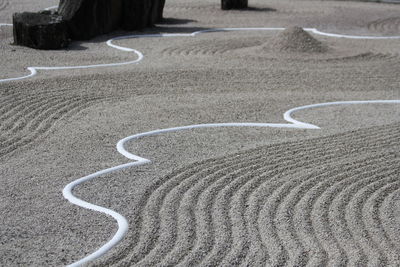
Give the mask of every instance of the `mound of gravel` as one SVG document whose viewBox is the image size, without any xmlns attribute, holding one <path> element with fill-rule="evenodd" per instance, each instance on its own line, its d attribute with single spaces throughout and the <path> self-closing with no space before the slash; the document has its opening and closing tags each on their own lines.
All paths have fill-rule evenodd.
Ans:
<svg viewBox="0 0 400 267">
<path fill-rule="evenodd" d="M 279 33 L 272 41 L 267 48 L 275 51 L 288 52 L 318 53 L 322 53 L 327 51 L 327 47 L 322 43 L 300 27 L 294 26 L 296 27 L 290 27 Z"/>
</svg>

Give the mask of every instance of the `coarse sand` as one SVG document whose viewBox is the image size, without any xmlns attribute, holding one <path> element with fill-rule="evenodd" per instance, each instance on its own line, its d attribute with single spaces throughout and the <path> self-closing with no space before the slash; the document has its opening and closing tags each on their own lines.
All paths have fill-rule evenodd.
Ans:
<svg viewBox="0 0 400 267">
<path fill-rule="evenodd" d="M 283 31 L 273 38 L 272 42 L 272 46 L 267 47 L 263 48 L 268 51 L 272 51 L 275 50 L 280 52 L 309 53 L 322 53 L 327 51 L 327 47 L 323 45 L 320 41 L 316 39 L 307 32 L 300 27 L 294 26 L 296 27 L 288 27 Z"/>
<path fill-rule="evenodd" d="M 132 61 L 138 58 L 135 54 L 114 49 L 104 44 L 108 39 L 129 34 L 160 33 L 186 33 L 213 28 L 234 27 L 285 27 L 286 31 L 252 31 L 203 33 L 193 37 L 165 37 L 122 39 L 113 43 L 141 51 L 145 57 L 139 64 L 114 67 L 72 70 L 40 71 L 33 78 L 0 84 L 0 266 L 60 266 L 70 264 L 95 251 L 114 235 L 118 227 L 112 218 L 74 206 L 64 199 L 61 192 L 68 183 L 96 171 L 126 163 L 115 147 L 118 140 L 136 133 L 191 124 L 234 122 L 285 123 L 283 113 L 291 108 L 318 103 L 353 100 L 400 99 L 400 40 L 357 40 L 327 37 L 306 32 L 300 28 L 314 28 L 326 32 L 353 35 L 386 36 L 400 35 L 400 5 L 357 1 L 251 0 L 249 9 L 242 11 L 221 11 L 217 0 L 166 0 L 164 23 L 142 32 L 117 32 L 85 42 L 74 42 L 67 50 L 41 51 L 12 45 L 12 29 L 8 26 L 0 26 L 0 79 L 28 75 L 27 66 L 71 66 Z M 112 173 L 77 187 L 73 193 L 86 201 L 112 209 L 126 217 L 131 228 L 120 244 L 91 264 L 95 266 L 164 266 L 168 265 L 235 266 L 322 266 L 327 265 L 400 266 L 400 184 L 398 180 L 400 165 L 400 104 L 364 104 L 323 107 L 294 112 L 294 119 L 318 125 L 320 130 L 268 128 L 222 128 L 190 130 L 145 138 L 127 144 L 128 151 L 151 160 L 151 164 Z M 11 23 L 12 12 L 35 11 L 56 5 L 57 1 L 0 0 L 0 23 Z"/>
</svg>

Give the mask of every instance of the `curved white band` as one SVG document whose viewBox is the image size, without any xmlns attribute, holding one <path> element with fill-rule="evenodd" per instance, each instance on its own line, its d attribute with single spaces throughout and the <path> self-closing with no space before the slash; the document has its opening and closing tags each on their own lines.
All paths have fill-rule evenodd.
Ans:
<svg viewBox="0 0 400 267">
<path fill-rule="evenodd" d="M 170 34 L 166 33 L 162 34 L 151 34 L 129 35 L 112 38 L 106 42 L 107 45 L 113 48 L 126 52 L 132 52 L 138 56 L 136 60 L 124 62 L 103 64 L 87 65 L 71 66 L 49 67 L 42 66 L 38 67 L 31 66 L 26 69 L 31 73 L 20 77 L 0 79 L 0 82 L 7 82 L 25 79 L 36 75 L 39 70 L 60 70 L 83 69 L 106 67 L 114 67 L 139 63 L 144 57 L 140 51 L 134 49 L 113 44 L 113 41 L 125 39 L 136 38 L 163 37 L 194 37 L 200 34 L 216 32 L 247 31 L 281 31 L 286 29 L 283 28 L 255 27 L 253 28 L 219 28 L 197 31 L 190 33 L 182 33 Z M 303 29 L 318 35 L 338 38 L 359 39 L 375 39 L 379 40 L 388 39 L 400 39 L 400 36 L 361 36 L 337 34 L 322 32 L 314 28 L 305 28 Z M 12 24 L 0 24 L 0 26 L 12 26 Z M 54 8 L 53 6 L 48 9 Z"/>
<path fill-rule="evenodd" d="M 120 140 L 117 144 L 117 151 L 134 162 L 129 163 L 106 169 L 81 178 L 69 184 L 64 188 L 63 193 L 64 197 L 74 204 L 82 207 L 104 213 L 114 218 L 118 224 L 118 230 L 114 237 L 99 249 L 93 253 L 74 263 L 68 266 L 80 266 L 98 258 L 103 255 L 123 239 L 128 230 L 128 222 L 122 215 L 112 210 L 89 203 L 78 198 L 73 195 L 72 190 L 78 185 L 91 180 L 102 175 L 131 167 L 143 165 L 151 162 L 150 160 L 131 153 L 124 147 L 128 142 L 145 137 L 158 135 L 166 133 L 181 131 L 192 129 L 218 127 L 262 127 L 285 128 L 308 129 L 320 129 L 318 126 L 296 120 L 292 117 L 292 113 L 302 110 L 337 105 L 373 104 L 400 104 L 400 100 L 369 100 L 365 101 L 343 101 L 315 104 L 293 108 L 284 113 L 284 119 L 289 122 L 285 124 L 279 123 L 224 123 L 204 124 L 192 125 L 162 129 L 136 134 Z"/>
</svg>

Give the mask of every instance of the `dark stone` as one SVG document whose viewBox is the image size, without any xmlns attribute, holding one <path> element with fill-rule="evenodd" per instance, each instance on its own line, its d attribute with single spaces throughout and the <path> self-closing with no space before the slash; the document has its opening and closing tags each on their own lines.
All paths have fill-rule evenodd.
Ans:
<svg viewBox="0 0 400 267">
<path fill-rule="evenodd" d="M 102 34 L 108 33 L 119 28 L 121 24 L 123 11 L 122 0 L 60 0 L 60 4 L 58 10 L 58 12 L 68 24 L 68 30 L 73 40 L 86 40 Z"/>
<path fill-rule="evenodd" d="M 58 10 L 59 13 L 68 24 L 70 34 L 74 40 L 86 40 L 98 35 L 104 34 L 120 28 L 127 30 L 138 30 L 152 26 L 162 20 L 162 16 L 165 3 L 165 0 L 60 0 L 60 4 Z"/>
<path fill-rule="evenodd" d="M 68 43 L 68 36 L 74 40 L 87 40 L 99 35 L 105 34 L 118 29 L 131 30 L 140 30 L 162 21 L 165 0 L 61 0 L 57 11 L 44 11 L 37 13 L 30 13 L 22 18 L 20 14 L 15 14 L 14 33 L 15 43 L 41 49 L 51 49 L 65 47 Z"/>
<path fill-rule="evenodd" d="M 122 29 L 130 31 L 131 30 L 135 30 L 142 29 L 146 27 L 151 26 L 151 18 L 150 20 L 151 9 L 153 5 L 154 0 L 123 0 L 123 6 L 122 25 Z"/>
<path fill-rule="evenodd" d="M 222 10 L 239 9 L 244 9 L 248 8 L 248 0 L 221 0 L 221 8 Z"/>
<path fill-rule="evenodd" d="M 152 14 L 152 22 L 153 24 L 162 22 L 163 18 L 163 12 L 165 4 L 165 0 L 156 0 L 154 4 L 153 3 Z"/>
<path fill-rule="evenodd" d="M 127 30 L 139 30 L 147 27 L 151 27 L 155 24 L 162 21 L 163 15 L 163 11 L 165 3 L 165 0 L 123 0 L 123 8 L 122 29 Z"/>
<path fill-rule="evenodd" d="M 50 10 L 43 10 L 38 12 L 41 14 L 50 15 L 55 14 L 55 12 L 53 12 Z"/>
<path fill-rule="evenodd" d="M 15 13 L 13 16 L 13 25 L 14 43 L 16 44 L 38 49 L 57 49 L 66 47 L 69 43 L 69 40 L 67 32 L 67 26 L 66 22 L 62 20 L 62 17 L 54 14 L 46 14 L 25 12 L 23 13 Z"/>
</svg>

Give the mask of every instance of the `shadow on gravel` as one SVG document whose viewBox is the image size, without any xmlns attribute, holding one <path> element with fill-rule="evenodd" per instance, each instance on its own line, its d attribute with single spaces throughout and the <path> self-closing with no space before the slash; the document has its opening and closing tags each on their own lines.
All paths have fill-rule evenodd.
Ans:
<svg viewBox="0 0 400 267">
<path fill-rule="evenodd" d="M 248 7 L 248 8 L 240 10 L 236 10 L 236 11 L 240 11 L 247 12 L 245 11 L 260 12 L 273 12 L 277 11 L 277 10 L 273 8 L 269 8 L 265 7 L 267 8 L 252 7 Z"/>
<path fill-rule="evenodd" d="M 120 30 L 107 34 L 96 37 L 90 40 L 82 41 L 73 41 L 68 48 L 63 50 L 73 51 L 86 50 L 89 48 L 85 46 L 85 44 L 102 43 L 106 42 L 111 39 L 121 36 L 137 35 L 150 34 L 173 33 L 191 33 L 196 31 L 200 31 L 209 29 L 210 28 L 198 27 L 192 27 L 170 26 L 166 25 L 181 25 L 186 23 L 195 22 L 195 21 L 187 19 L 177 19 L 167 18 L 162 24 L 166 26 L 156 26 L 142 30 L 138 31 L 133 31 L 129 32 Z"/>
<path fill-rule="evenodd" d="M 72 42 L 68 48 L 64 50 L 75 51 L 79 51 L 86 50 L 89 48 L 83 45 L 83 44 L 88 42 L 76 41 L 74 42 Z"/>
<path fill-rule="evenodd" d="M 163 18 L 163 20 L 158 24 L 165 25 L 174 25 L 185 24 L 193 22 L 198 22 L 195 20 L 187 19 L 171 18 Z"/>
</svg>

